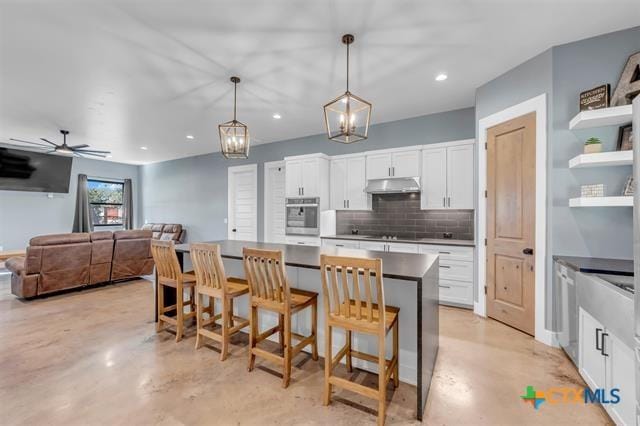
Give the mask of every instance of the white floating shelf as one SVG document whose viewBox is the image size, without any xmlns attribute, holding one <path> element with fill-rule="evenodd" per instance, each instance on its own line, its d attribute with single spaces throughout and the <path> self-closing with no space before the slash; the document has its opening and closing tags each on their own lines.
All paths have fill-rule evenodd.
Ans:
<svg viewBox="0 0 640 426">
<path fill-rule="evenodd" d="M 629 150 L 627 151 L 618 151 L 584 154 L 579 155 L 573 158 L 569 162 L 569 168 L 601 167 L 608 166 L 614 166 L 633 165 L 633 152 Z"/>
<path fill-rule="evenodd" d="M 608 197 L 585 197 L 573 198 L 569 200 L 569 207 L 618 207 L 622 206 L 627 207 L 633 207 L 633 196 L 610 196 Z"/>
<path fill-rule="evenodd" d="M 583 111 L 577 114 L 570 122 L 569 128 L 573 130 L 609 126 L 620 125 L 630 123 L 632 119 L 632 105 L 622 105 L 624 106 L 619 106 L 587 111 Z"/>
</svg>

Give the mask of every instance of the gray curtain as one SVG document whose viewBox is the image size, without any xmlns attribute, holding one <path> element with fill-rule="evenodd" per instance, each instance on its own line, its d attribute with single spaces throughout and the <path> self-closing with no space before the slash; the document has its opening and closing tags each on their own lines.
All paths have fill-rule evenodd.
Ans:
<svg viewBox="0 0 640 426">
<path fill-rule="evenodd" d="M 93 229 L 89 202 L 87 180 L 87 176 L 83 174 L 79 174 L 78 179 L 76 203 L 75 214 L 73 228 L 72 232 L 91 232 Z"/>
<path fill-rule="evenodd" d="M 123 204 L 123 224 L 125 229 L 133 229 L 133 212 L 132 189 L 132 179 L 124 179 Z"/>
</svg>

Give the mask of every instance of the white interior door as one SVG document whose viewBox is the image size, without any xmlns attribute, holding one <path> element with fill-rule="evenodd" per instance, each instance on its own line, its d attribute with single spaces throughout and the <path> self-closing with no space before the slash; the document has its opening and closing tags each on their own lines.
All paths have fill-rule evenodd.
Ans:
<svg viewBox="0 0 640 426">
<path fill-rule="evenodd" d="M 257 241 L 257 164 L 251 164 L 253 165 L 229 167 L 228 170 L 228 239 L 233 240 Z"/>
<path fill-rule="evenodd" d="M 265 242 L 280 243 L 286 243 L 285 226 L 285 191 L 286 185 L 285 162 L 265 163 Z"/>
</svg>

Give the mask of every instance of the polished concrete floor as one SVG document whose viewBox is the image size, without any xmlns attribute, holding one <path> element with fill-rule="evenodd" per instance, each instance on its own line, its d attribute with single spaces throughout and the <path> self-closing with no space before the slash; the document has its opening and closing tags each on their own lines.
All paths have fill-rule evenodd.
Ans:
<svg viewBox="0 0 640 426">
<path fill-rule="evenodd" d="M 0 423 L 33 425 L 156 424 L 368 424 L 376 421 L 376 406 L 374 402 L 345 391 L 336 391 L 333 404 L 325 408 L 321 402 L 323 378 L 322 364 L 302 354 L 296 358 L 291 387 L 281 389 L 279 374 L 265 361 L 258 361 L 258 369 L 247 373 L 246 338 L 240 335 L 235 339 L 230 358 L 222 364 L 213 345 L 194 350 L 193 331 L 178 345 L 168 331 L 156 335 L 153 320 L 153 293 L 151 282 L 141 280 L 25 302 L 10 295 L 8 275 L 0 278 Z M 543 405 L 537 411 L 519 398 L 528 384 L 544 389 L 554 386 L 585 386 L 576 370 L 561 351 L 535 342 L 530 337 L 497 322 L 476 317 L 471 312 L 452 308 L 441 308 L 440 352 L 427 408 L 425 424 L 604 424 L 611 422 L 600 407 L 591 405 Z M 403 384 L 390 395 L 387 424 L 414 424 L 415 387 Z M 352 376 L 363 383 L 376 383 L 376 375 L 355 371 Z"/>
</svg>

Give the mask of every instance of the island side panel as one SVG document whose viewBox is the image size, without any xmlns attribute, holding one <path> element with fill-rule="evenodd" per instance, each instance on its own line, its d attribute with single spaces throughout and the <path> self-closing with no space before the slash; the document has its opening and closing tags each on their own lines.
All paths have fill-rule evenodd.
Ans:
<svg viewBox="0 0 640 426">
<path fill-rule="evenodd" d="M 422 278 L 420 296 L 421 311 L 420 315 L 421 325 L 420 341 L 421 349 L 421 383 L 419 407 L 418 406 L 419 418 L 422 418 L 428 395 L 434 370 L 439 347 L 439 259 L 437 259 Z"/>
</svg>

